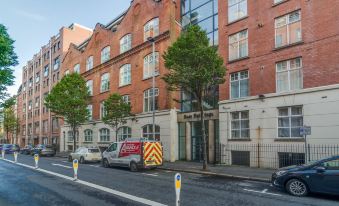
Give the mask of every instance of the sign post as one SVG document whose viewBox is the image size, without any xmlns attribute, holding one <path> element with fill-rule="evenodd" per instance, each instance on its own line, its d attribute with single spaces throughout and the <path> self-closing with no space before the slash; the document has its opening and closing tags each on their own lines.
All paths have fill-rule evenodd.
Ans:
<svg viewBox="0 0 339 206">
<path fill-rule="evenodd" d="M 307 163 L 307 161 L 309 157 L 308 158 L 307 147 L 307 135 L 311 135 L 311 127 L 309 126 L 304 126 L 300 128 L 300 135 L 303 136 L 304 136 L 305 148 L 305 163 Z"/>
<path fill-rule="evenodd" d="M 14 162 L 17 163 L 17 161 L 18 153 L 16 152 L 14 152 Z"/>
<path fill-rule="evenodd" d="M 34 155 L 35 164 L 35 168 L 38 169 L 38 167 L 39 155 L 37 154 Z"/>
<path fill-rule="evenodd" d="M 78 161 L 79 160 L 75 159 L 74 158 L 73 163 L 74 176 L 74 180 L 75 182 L 78 178 L 77 174 L 78 168 Z"/>
<path fill-rule="evenodd" d="M 180 206 L 180 199 L 181 183 L 181 175 L 180 173 L 176 173 L 174 177 L 175 184 L 176 200 L 176 206 Z"/>
</svg>

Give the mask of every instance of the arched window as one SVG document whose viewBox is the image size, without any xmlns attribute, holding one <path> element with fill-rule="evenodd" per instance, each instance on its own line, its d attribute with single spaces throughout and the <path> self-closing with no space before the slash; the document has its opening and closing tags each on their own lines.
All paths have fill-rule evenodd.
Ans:
<svg viewBox="0 0 339 206">
<path fill-rule="evenodd" d="M 68 142 L 73 142 L 74 140 L 73 135 L 73 131 L 68 131 L 68 136 L 67 134 L 68 138 Z M 76 131 L 76 140 L 78 143 L 79 139 L 79 133 L 80 132 Z"/>
<path fill-rule="evenodd" d="M 131 49 L 132 45 L 132 35 L 130 34 L 128 34 L 126 35 L 120 39 L 120 53 L 123 53 Z"/>
<path fill-rule="evenodd" d="M 157 88 L 154 89 L 154 93 L 152 88 L 145 91 L 144 92 L 144 112 L 149 112 L 154 110 L 158 110 L 158 103 L 159 89 Z M 153 108 L 153 94 L 155 97 L 155 108 Z"/>
<path fill-rule="evenodd" d="M 110 140 L 110 133 L 109 129 L 105 128 L 101 129 L 99 131 L 100 138 L 100 142 L 109 142 Z"/>
<path fill-rule="evenodd" d="M 93 56 L 89 56 L 86 61 L 86 71 L 91 70 L 93 67 Z"/>
<path fill-rule="evenodd" d="M 88 89 L 90 96 L 93 96 L 93 80 L 88 80 L 86 83 L 86 85 Z"/>
<path fill-rule="evenodd" d="M 147 41 L 149 37 L 150 38 L 153 38 L 159 35 L 159 18 L 157 18 L 159 17 L 155 18 L 147 22 L 144 26 L 144 41 Z"/>
<path fill-rule="evenodd" d="M 154 67 L 153 53 L 151 53 L 144 57 L 144 63 L 143 74 L 143 78 L 146 79 L 152 77 L 153 77 L 153 70 L 155 76 L 159 74 L 159 52 L 155 52 L 155 69 L 153 69 Z"/>
<path fill-rule="evenodd" d="M 131 128 L 126 126 L 122 126 L 124 127 L 120 127 L 117 132 L 118 141 L 122 141 L 126 139 L 127 138 L 131 138 Z"/>
<path fill-rule="evenodd" d="M 110 46 L 108 46 L 104 48 L 101 50 L 101 63 L 103 63 L 107 62 L 110 58 Z"/>
<path fill-rule="evenodd" d="M 109 90 L 109 86 L 110 82 L 109 83 L 110 74 L 108 73 L 106 73 L 101 76 L 101 81 L 100 92 L 105 92 Z"/>
<path fill-rule="evenodd" d="M 149 124 L 142 127 L 142 134 L 143 138 L 146 138 L 150 140 L 153 140 L 153 136 L 155 140 L 160 141 L 160 126 L 156 125 L 155 126 L 155 132 L 152 131 L 154 131 L 153 129 L 153 125 L 151 124 Z"/>
<path fill-rule="evenodd" d="M 131 66 L 130 64 L 126 64 L 124 65 L 120 68 L 119 87 L 120 86 L 124 86 L 130 84 L 131 84 Z"/>
<path fill-rule="evenodd" d="M 84 139 L 85 137 L 84 142 L 92 142 L 93 140 L 93 131 L 89 129 L 88 129 L 84 131 Z"/>
</svg>

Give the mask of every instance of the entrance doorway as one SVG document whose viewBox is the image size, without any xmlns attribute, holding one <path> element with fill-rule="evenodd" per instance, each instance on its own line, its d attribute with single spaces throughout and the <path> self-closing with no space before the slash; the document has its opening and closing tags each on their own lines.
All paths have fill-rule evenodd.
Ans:
<svg viewBox="0 0 339 206">
<path fill-rule="evenodd" d="M 191 158 L 192 161 L 203 161 L 203 142 L 201 129 L 202 125 L 201 122 L 192 122 L 191 125 L 192 130 L 191 133 L 191 143 L 192 147 Z M 208 121 L 205 121 L 205 128 L 206 140 L 206 144 L 209 145 L 208 142 L 208 133 L 209 135 L 208 126 Z M 208 153 L 208 146 L 207 148 L 207 155 Z"/>
</svg>

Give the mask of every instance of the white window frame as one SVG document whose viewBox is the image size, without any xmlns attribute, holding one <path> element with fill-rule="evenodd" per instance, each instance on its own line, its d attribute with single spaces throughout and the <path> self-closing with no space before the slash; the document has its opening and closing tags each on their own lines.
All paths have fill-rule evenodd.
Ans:
<svg viewBox="0 0 339 206">
<path fill-rule="evenodd" d="M 88 71 L 92 69 L 93 67 L 93 56 L 89 56 L 86 60 L 86 71 Z"/>
<path fill-rule="evenodd" d="M 132 131 L 131 127 L 125 126 L 121 126 L 123 127 L 118 128 L 117 133 L 117 137 L 118 141 L 123 141 L 128 138 L 131 138 L 132 136 Z"/>
<path fill-rule="evenodd" d="M 152 19 L 147 22 L 144 26 L 144 42 L 148 41 L 148 38 L 151 37 L 153 38 L 159 35 L 160 32 L 158 31 L 160 30 L 159 27 L 159 19 L 160 18 L 156 17 Z M 152 30 L 153 32 L 153 37 L 152 34 Z"/>
<path fill-rule="evenodd" d="M 287 139 L 300 138 L 304 138 L 301 135 L 297 137 L 293 137 L 292 134 L 292 128 L 299 128 L 303 126 L 303 125 L 296 127 L 292 127 L 292 117 L 302 117 L 303 122 L 304 124 L 304 115 L 303 106 L 290 106 L 286 107 L 281 107 L 277 108 L 277 138 L 280 139 Z M 289 118 L 289 127 L 283 127 L 279 127 L 279 118 Z M 279 137 L 279 129 L 286 129 L 288 128 L 289 130 L 290 136 L 288 137 Z M 295 107 L 301 108 L 301 114 L 296 115 L 292 115 L 292 108 L 294 108 Z M 288 116 L 280 116 L 279 111 L 281 109 L 285 109 L 288 108 Z"/>
<path fill-rule="evenodd" d="M 290 45 L 302 41 L 302 32 L 301 15 L 301 10 L 298 10 L 291 12 L 283 16 L 276 18 L 275 19 L 275 48 L 278 48 Z M 297 22 L 300 22 L 300 40 L 292 43 L 290 41 L 290 24 L 295 23 Z M 280 27 L 285 27 L 286 25 L 286 41 L 287 41 L 285 45 L 277 45 L 277 29 L 282 28 Z M 299 20 L 291 22 L 289 16 L 293 14 L 298 12 L 299 14 Z M 284 18 L 286 23 L 282 25 L 277 26 L 278 22 L 277 21 Z"/>
<path fill-rule="evenodd" d="M 234 22 L 247 16 L 248 14 L 248 4 L 247 0 L 233 0 L 236 2 L 232 4 L 230 4 L 230 1 L 232 0 L 228 0 L 228 23 Z M 237 8 L 237 18 L 231 20 L 230 17 L 230 12 L 231 14 L 230 9 L 232 7 L 233 7 L 236 6 Z M 246 2 L 246 13 L 244 15 L 240 15 L 240 4 L 244 2 Z"/>
<path fill-rule="evenodd" d="M 124 103 L 131 104 L 130 99 L 130 95 L 124 95 L 123 94 L 122 99 Z"/>
<path fill-rule="evenodd" d="M 80 74 L 80 64 L 78 63 L 74 65 L 73 69 L 74 73 L 76 73 Z"/>
<path fill-rule="evenodd" d="M 101 76 L 100 91 L 102 93 L 108 91 L 109 91 L 110 87 L 110 75 L 109 73 L 105 73 Z"/>
<path fill-rule="evenodd" d="M 93 130 L 89 129 L 85 129 L 87 130 L 84 130 L 84 142 L 93 142 Z"/>
<path fill-rule="evenodd" d="M 231 118 L 230 126 L 231 130 L 230 131 L 230 135 L 231 139 L 250 139 L 250 118 L 249 116 L 250 114 L 248 110 L 246 111 L 238 111 L 230 112 Z M 235 129 L 232 127 L 232 123 L 236 121 L 240 122 L 239 123 L 239 129 Z M 247 137 L 242 137 L 242 130 L 246 130 L 245 129 L 249 131 L 249 136 Z M 235 131 L 239 131 L 240 136 L 239 138 L 235 137 L 233 137 L 232 132 Z M 244 128 L 242 125 L 242 121 L 248 121 L 249 128 Z M 238 119 L 233 119 L 233 115 L 234 113 L 238 113 L 239 117 Z M 244 115 L 242 114 L 247 113 L 247 118 L 243 118 Z"/>
<path fill-rule="evenodd" d="M 86 83 L 86 87 L 88 88 L 89 94 L 91 96 L 93 96 L 93 80 L 88 80 Z"/>
<path fill-rule="evenodd" d="M 155 130 L 157 130 L 158 127 L 159 131 L 157 133 L 157 131 L 152 132 L 150 131 L 153 126 L 152 124 L 146 124 L 148 125 L 144 125 L 141 129 L 142 137 L 145 138 L 149 139 L 153 138 L 153 133 L 156 138 L 157 134 L 159 137 L 159 139 L 155 138 L 156 140 L 160 141 L 160 135 L 161 129 L 159 125 L 155 125 Z M 144 134 L 144 129 L 145 127 L 147 131 Z"/>
<path fill-rule="evenodd" d="M 121 54 L 128 51 L 132 48 L 132 34 L 128 33 L 130 34 L 127 34 L 120 39 L 120 54 Z"/>
<path fill-rule="evenodd" d="M 143 79 L 147 79 L 153 77 L 153 75 L 155 76 L 159 75 L 159 52 L 155 52 L 155 58 L 156 60 L 155 64 L 155 68 L 154 70 L 153 57 L 153 53 L 151 53 L 145 56 L 144 58 L 143 75 Z"/>
<path fill-rule="evenodd" d="M 126 64 L 120 67 L 119 84 L 120 87 L 123 86 L 131 84 L 131 64 Z"/>
<path fill-rule="evenodd" d="M 152 108 L 153 104 L 152 106 L 153 95 L 150 93 L 154 90 L 151 88 L 144 91 L 144 96 L 143 100 L 144 104 L 143 109 L 144 107 L 144 112 L 149 112 L 153 111 Z M 155 101 L 158 102 L 159 93 L 159 89 L 157 88 L 156 87 L 154 92 L 155 94 Z M 153 109 L 156 111 L 157 111 L 159 106 L 158 107 L 157 103 L 154 105 L 157 107 Z M 146 106 L 146 104 L 147 105 L 147 109 Z M 147 104 L 146 103 L 147 100 Z"/>
<path fill-rule="evenodd" d="M 229 36 L 229 51 L 228 49 L 229 55 L 229 61 L 237 60 L 238 59 L 245 58 L 249 56 L 249 52 L 248 35 L 248 29 L 246 29 L 236 33 Z M 247 46 L 246 55 L 242 56 L 240 56 L 240 42 L 243 42 L 241 41 L 246 41 Z M 238 49 L 237 50 L 237 56 L 234 58 L 231 57 L 231 45 L 234 45 L 232 44 L 236 44 Z M 240 38 L 240 34 L 246 31 L 246 37 L 242 38 Z M 232 41 L 233 36 L 234 37 L 236 37 L 236 40 L 234 41 Z"/>
<path fill-rule="evenodd" d="M 235 72 L 230 74 L 230 79 L 229 90 L 230 94 L 229 92 L 230 99 L 237 99 L 244 98 L 250 96 L 250 81 L 249 83 L 250 78 L 249 74 L 249 70 L 245 70 L 243 71 Z M 248 82 L 248 92 L 247 96 L 241 96 L 241 80 L 247 80 Z M 232 97 L 232 82 L 238 82 L 238 88 L 239 96 L 237 97 Z M 247 72 L 247 76 L 246 78 L 242 78 L 241 75 L 242 72 Z M 232 75 L 237 75 L 238 80 L 232 80 Z"/>
<path fill-rule="evenodd" d="M 87 109 L 89 113 L 88 121 L 89 119 L 89 121 L 93 120 L 93 106 L 94 105 L 91 104 L 87 105 Z"/>
<path fill-rule="evenodd" d="M 110 59 L 110 46 L 108 46 L 104 47 L 101 51 L 101 64 L 105 63 L 106 62 Z"/>
<path fill-rule="evenodd" d="M 106 108 L 105 110 L 104 102 L 101 102 L 100 105 L 100 119 L 102 119 L 107 113 Z"/>
<path fill-rule="evenodd" d="M 106 128 L 103 128 L 99 130 L 99 142 L 110 142 L 110 130 Z M 102 137 L 104 137 L 105 135 L 105 139 L 104 140 L 106 141 L 102 141 Z M 105 132 L 105 133 L 103 132 L 104 130 Z M 107 138 L 108 136 L 108 140 Z"/>
<path fill-rule="evenodd" d="M 44 77 L 48 77 L 49 73 L 49 65 L 46 65 L 44 68 Z"/>
<path fill-rule="evenodd" d="M 276 65 L 276 89 L 277 93 L 281 93 L 291 91 L 295 91 L 303 88 L 303 73 L 302 58 L 300 57 L 296 58 L 283 61 L 277 62 Z M 291 86 L 291 72 L 299 70 L 301 74 L 301 80 L 300 78 L 301 87 L 296 89 L 292 89 Z M 287 78 L 288 84 L 288 89 L 286 90 L 279 90 L 278 87 L 278 75 L 286 72 L 287 72 L 288 80 Z M 293 69 L 291 69 L 291 61 L 296 60 L 299 59 L 300 61 L 300 66 Z M 280 71 L 278 71 L 278 64 L 282 63 L 285 62 L 286 62 L 286 70 Z"/>
</svg>

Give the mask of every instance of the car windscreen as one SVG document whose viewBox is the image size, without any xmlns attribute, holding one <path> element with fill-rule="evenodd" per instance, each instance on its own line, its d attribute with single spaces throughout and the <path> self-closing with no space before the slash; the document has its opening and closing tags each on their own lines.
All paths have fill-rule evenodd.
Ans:
<svg viewBox="0 0 339 206">
<path fill-rule="evenodd" d="M 88 152 L 91 153 L 99 153 L 100 152 L 99 149 L 88 149 Z"/>
<path fill-rule="evenodd" d="M 11 148 L 13 146 L 11 145 L 4 145 L 5 148 Z"/>
</svg>

